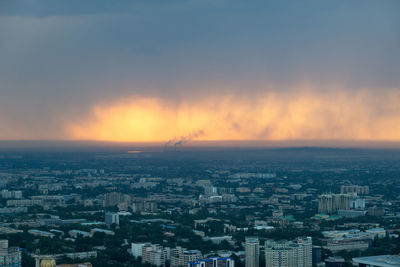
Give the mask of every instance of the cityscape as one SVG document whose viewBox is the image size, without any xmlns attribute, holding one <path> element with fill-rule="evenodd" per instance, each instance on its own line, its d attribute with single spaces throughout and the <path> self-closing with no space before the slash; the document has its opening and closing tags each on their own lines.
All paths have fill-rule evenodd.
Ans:
<svg viewBox="0 0 400 267">
<path fill-rule="evenodd" d="M 201 148 L 183 147 L 178 150 L 166 151 L 161 148 L 145 148 L 132 154 L 124 147 L 76 148 L 57 148 L 22 150 L 18 151 L 3 149 L 0 154 L 1 198 L 0 218 L 1 258 L 3 266 L 89 266 L 182 266 L 197 267 L 220 266 L 272 267 L 280 266 L 399 266 L 400 234 L 400 154 L 398 150 L 305 148 L 250 149 Z"/>
<path fill-rule="evenodd" d="M 0 267 L 400 267 L 400 0 L 285 0 L 0 0 Z"/>
</svg>

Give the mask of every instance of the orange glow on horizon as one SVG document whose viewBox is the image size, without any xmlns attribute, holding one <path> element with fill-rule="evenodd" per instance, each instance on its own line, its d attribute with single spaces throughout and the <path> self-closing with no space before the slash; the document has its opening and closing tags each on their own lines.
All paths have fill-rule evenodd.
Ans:
<svg viewBox="0 0 400 267">
<path fill-rule="evenodd" d="M 336 91 L 322 92 L 314 90 L 303 91 L 272 92 L 251 97 L 232 95 L 226 95 L 205 97 L 194 101 L 187 101 L 178 104 L 174 102 L 158 98 L 143 98 L 135 97 L 114 102 L 109 105 L 99 105 L 93 108 L 91 117 L 68 125 L 67 129 L 73 140 L 93 140 L 131 142 L 164 142 L 168 140 L 197 133 L 191 139 L 202 140 L 360 140 L 383 141 L 400 141 L 400 92 L 396 90 L 386 91 L 380 95 L 368 90 L 350 92 L 346 91 Z"/>
</svg>

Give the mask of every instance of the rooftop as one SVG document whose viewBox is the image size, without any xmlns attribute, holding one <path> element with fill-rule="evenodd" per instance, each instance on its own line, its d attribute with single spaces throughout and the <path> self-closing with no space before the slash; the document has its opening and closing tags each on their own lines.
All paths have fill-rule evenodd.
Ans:
<svg viewBox="0 0 400 267">
<path fill-rule="evenodd" d="M 398 255 L 381 255 L 379 256 L 375 256 L 363 257 L 353 258 L 353 262 L 356 263 L 366 264 L 375 266 L 384 267 L 396 267 L 400 266 L 400 256 Z"/>
</svg>

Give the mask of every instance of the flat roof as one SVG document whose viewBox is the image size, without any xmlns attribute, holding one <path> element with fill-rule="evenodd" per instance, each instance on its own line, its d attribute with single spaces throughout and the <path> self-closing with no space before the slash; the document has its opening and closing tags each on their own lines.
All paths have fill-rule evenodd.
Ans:
<svg viewBox="0 0 400 267">
<path fill-rule="evenodd" d="M 382 267 L 396 267 L 400 266 L 400 256 L 398 255 L 378 255 L 380 256 L 375 256 L 363 257 L 353 258 L 353 262 L 356 263 L 371 265 Z"/>
</svg>

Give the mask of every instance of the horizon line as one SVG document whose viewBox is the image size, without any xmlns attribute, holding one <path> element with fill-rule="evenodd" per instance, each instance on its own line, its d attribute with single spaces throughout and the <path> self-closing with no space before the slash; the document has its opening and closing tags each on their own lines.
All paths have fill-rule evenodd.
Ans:
<svg viewBox="0 0 400 267">
<path fill-rule="evenodd" d="M 299 148 L 303 147 L 352 148 L 369 148 L 400 149 L 400 141 L 366 140 L 304 140 L 298 139 L 300 140 L 191 140 L 182 145 L 179 145 L 180 148 L 218 147 L 223 148 L 235 147 L 242 148 L 286 148 L 295 147 Z M 145 147 L 165 147 L 168 141 L 150 141 L 146 142 L 124 141 L 83 140 L 73 140 L 53 139 L 47 140 L 31 139 L 33 140 L 26 139 L 16 140 L 0 140 L 0 148 L 41 148 L 48 147 L 52 148 L 59 147 L 118 147 L 130 146 Z M 169 147 L 173 146 L 173 143 L 168 146 Z"/>
</svg>

